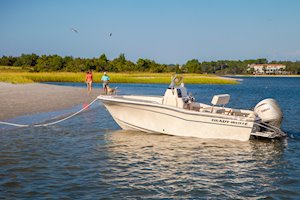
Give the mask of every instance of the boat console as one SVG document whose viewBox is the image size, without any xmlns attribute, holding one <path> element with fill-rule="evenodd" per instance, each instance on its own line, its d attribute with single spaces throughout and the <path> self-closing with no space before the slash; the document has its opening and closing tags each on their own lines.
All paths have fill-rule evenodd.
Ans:
<svg viewBox="0 0 300 200">
<path fill-rule="evenodd" d="M 176 107 L 181 108 L 185 108 L 186 101 L 188 97 L 187 95 L 187 91 L 183 84 L 179 87 L 173 88 L 168 88 L 165 93 L 164 95 L 162 104 Z"/>
</svg>

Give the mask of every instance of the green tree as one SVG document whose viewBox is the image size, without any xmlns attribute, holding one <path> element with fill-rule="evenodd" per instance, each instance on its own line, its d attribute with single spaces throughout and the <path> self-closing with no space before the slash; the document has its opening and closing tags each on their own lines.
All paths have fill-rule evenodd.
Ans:
<svg viewBox="0 0 300 200">
<path fill-rule="evenodd" d="M 64 62 L 63 66 L 64 65 L 63 69 L 64 71 L 68 71 L 72 72 L 73 71 L 77 71 L 73 68 L 73 64 L 74 58 L 71 56 L 65 56 L 63 59 L 63 64 Z"/>
<path fill-rule="evenodd" d="M 43 71 L 60 71 L 64 66 L 63 58 L 57 55 L 53 55 L 47 56 L 48 55 L 43 55 L 37 59 L 37 63 L 34 68 L 34 71 L 38 71 L 36 72 Z"/>
<path fill-rule="evenodd" d="M 174 72 L 177 73 L 183 73 L 183 71 L 179 65 L 180 64 L 176 64 L 174 68 Z"/>
<path fill-rule="evenodd" d="M 183 67 L 188 73 L 201 73 L 202 71 L 201 67 L 201 63 L 196 59 L 193 59 L 188 61 L 187 62 L 184 66 L 183 64 Z"/>
<path fill-rule="evenodd" d="M 64 66 L 63 59 L 61 56 L 57 55 L 52 55 L 54 56 L 50 56 L 48 59 L 48 62 L 50 71 L 60 71 L 63 67 Z"/>
<path fill-rule="evenodd" d="M 104 54 L 100 55 L 100 56 L 97 61 L 97 64 L 96 71 L 108 71 L 109 67 L 108 59 L 107 58 L 105 54 Z"/>
<path fill-rule="evenodd" d="M 261 58 L 257 59 L 256 65 L 257 64 L 267 64 L 268 62 L 269 61 L 265 58 Z"/>
<path fill-rule="evenodd" d="M 13 66 L 16 60 L 16 58 L 11 56 L 7 57 L 9 56 L 2 56 L 2 58 L 0 58 L 0 65 L 3 66 Z"/>
<path fill-rule="evenodd" d="M 47 56 L 45 55 L 40 56 L 37 60 L 37 62 L 35 66 L 34 67 L 34 71 L 38 72 L 43 71 L 48 71 L 47 68 L 48 70 L 47 61 Z"/>
<path fill-rule="evenodd" d="M 16 58 L 16 60 L 13 65 L 16 66 L 22 66 L 24 67 L 35 66 L 37 62 L 38 56 L 35 54 L 22 54 L 21 56 Z"/>
<path fill-rule="evenodd" d="M 126 60 L 125 55 L 123 54 L 119 54 L 121 55 L 117 58 L 116 58 L 109 63 L 110 65 L 111 70 L 115 71 L 116 72 L 129 72 L 134 71 L 136 70 L 136 66 L 133 62 Z"/>
<path fill-rule="evenodd" d="M 137 67 L 135 68 L 139 71 L 148 72 L 154 72 L 158 73 L 167 71 L 168 67 L 165 65 L 161 65 L 156 63 L 155 61 L 147 59 L 138 59 L 137 63 Z"/>
</svg>

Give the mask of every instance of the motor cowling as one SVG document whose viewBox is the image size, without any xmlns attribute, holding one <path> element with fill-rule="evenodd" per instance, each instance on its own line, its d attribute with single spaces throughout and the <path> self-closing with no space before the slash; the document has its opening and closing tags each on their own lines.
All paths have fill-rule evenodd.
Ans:
<svg viewBox="0 0 300 200">
<path fill-rule="evenodd" d="M 272 99 L 268 98 L 270 99 L 265 99 L 261 101 L 255 106 L 254 111 L 261 119 L 263 123 L 264 122 L 276 127 L 280 128 L 283 116 L 282 112 L 278 103 L 273 99 Z"/>
</svg>

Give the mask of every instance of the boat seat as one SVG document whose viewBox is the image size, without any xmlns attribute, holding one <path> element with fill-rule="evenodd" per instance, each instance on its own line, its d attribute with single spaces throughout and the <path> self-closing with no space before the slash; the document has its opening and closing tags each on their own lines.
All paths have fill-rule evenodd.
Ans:
<svg viewBox="0 0 300 200">
<path fill-rule="evenodd" d="M 223 94 L 219 95 L 214 95 L 212 100 L 211 103 L 213 106 L 219 105 L 223 105 L 223 106 L 228 103 L 230 99 L 230 95 L 228 94 Z"/>
</svg>

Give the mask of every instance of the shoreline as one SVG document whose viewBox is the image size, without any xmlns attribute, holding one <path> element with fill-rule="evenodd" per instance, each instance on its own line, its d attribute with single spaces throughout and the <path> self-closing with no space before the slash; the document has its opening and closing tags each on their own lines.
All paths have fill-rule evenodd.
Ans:
<svg viewBox="0 0 300 200">
<path fill-rule="evenodd" d="M 0 120 L 6 120 L 20 116 L 31 115 L 45 112 L 58 111 L 64 109 L 70 108 L 76 106 L 90 103 L 93 100 L 100 94 L 100 88 L 95 89 L 88 95 L 86 88 L 80 88 L 68 86 L 62 86 L 39 83 L 17 84 L 13 84 L 0 82 L 0 111 Z"/>
</svg>

